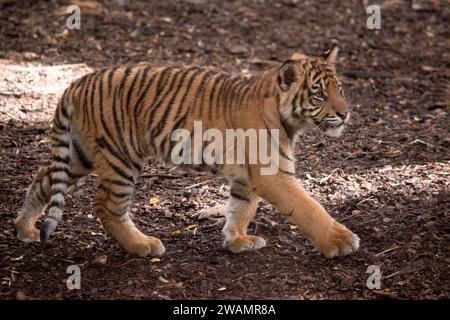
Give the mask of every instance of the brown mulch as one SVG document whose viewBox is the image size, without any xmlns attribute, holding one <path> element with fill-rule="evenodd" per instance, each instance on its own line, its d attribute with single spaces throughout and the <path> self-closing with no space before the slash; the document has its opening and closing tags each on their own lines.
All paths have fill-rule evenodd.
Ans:
<svg viewBox="0 0 450 320">
<path fill-rule="evenodd" d="M 126 1 L 83 1 L 81 29 L 65 32 L 65 10 L 71 2 L 59 1 L 1 1 L 0 11 L 0 299 L 133 299 L 137 298 L 158 299 L 426 299 L 450 298 L 450 205 L 449 28 L 450 11 L 446 1 L 385 1 L 382 5 L 382 30 L 367 30 L 364 1 L 208 1 L 204 0 Z M 135 220 L 143 231 L 158 237 L 165 243 L 168 252 L 159 261 L 127 255 L 116 246 L 93 216 L 91 204 L 95 189 L 94 177 L 89 177 L 73 189 L 68 197 L 64 216 L 49 245 L 23 244 L 13 237 L 13 222 L 35 171 L 39 166 L 49 162 L 49 123 L 59 95 L 67 84 L 90 70 L 125 63 L 142 61 L 213 65 L 232 72 L 255 72 L 289 57 L 293 52 L 319 53 L 336 42 L 342 50 L 337 65 L 352 105 L 352 121 L 342 138 L 329 140 L 316 131 L 301 138 L 297 147 L 297 175 L 304 185 L 337 219 L 341 220 L 360 236 L 362 247 L 355 255 L 331 260 L 321 257 L 299 231 L 283 220 L 271 206 L 262 202 L 249 231 L 266 237 L 269 246 L 257 252 L 234 255 L 221 248 L 220 232 L 224 218 L 197 219 L 200 210 L 227 201 L 227 187 L 222 178 L 167 169 L 150 163 L 141 181 L 132 210 Z M 367 268 L 377 264 L 383 273 L 381 290 L 369 290 L 366 286 Z M 81 290 L 67 290 L 67 267 L 73 263 L 81 267 Z"/>
</svg>

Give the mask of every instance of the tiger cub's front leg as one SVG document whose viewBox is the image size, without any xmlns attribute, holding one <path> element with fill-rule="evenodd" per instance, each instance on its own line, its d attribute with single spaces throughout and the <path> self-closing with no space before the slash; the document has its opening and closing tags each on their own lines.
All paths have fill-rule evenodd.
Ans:
<svg viewBox="0 0 450 320">
<path fill-rule="evenodd" d="M 139 173 L 137 169 L 133 171 L 131 166 L 120 169 L 114 164 L 105 160 L 107 158 L 100 151 L 97 155 L 96 163 L 98 164 L 97 174 L 99 186 L 94 203 L 94 211 L 109 235 L 127 252 L 141 256 L 160 256 L 165 252 L 165 248 L 162 243 L 158 238 L 144 234 L 136 227 L 131 218 L 128 210 L 134 196 L 135 186 Z"/>
<path fill-rule="evenodd" d="M 259 175 L 259 169 L 251 171 L 254 177 L 253 182 L 256 188 L 256 192 L 263 198 L 277 207 L 281 214 L 286 216 L 306 234 L 318 251 L 328 258 L 332 258 L 341 255 L 347 255 L 356 251 L 359 246 L 359 239 L 356 235 L 343 225 L 334 220 L 320 204 L 310 196 L 308 192 L 300 185 L 295 177 L 286 173 L 280 172 L 274 175 Z"/>
<path fill-rule="evenodd" d="M 256 250 L 266 246 L 266 241 L 261 237 L 247 234 L 247 229 L 249 224 L 255 215 L 259 200 L 258 195 L 254 192 L 253 188 L 250 184 L 246 175 L 246 170 L 238 169 L 233 172 L 229 178 L 231 180 L 230 197 L 228 205 L 225 212 L 226 222 L 222 231 L 224 239 L 224 246 L 236 253 L 245 251 Z"/>
<path fill-rule="evenodd" d="M 149 255 L 154 256 L 160 256 L 166 251 L 161 241 L 155 237 L 146 235 L 139 230 L 132 221 L 128 211 L 128 208 L 131 202 L 131 195 L 134 191 L 132 186 L 127 186 L 125 181 L 121 181 L 117 179 L 104 179 L 99 181 L 99 189 L 95 198 L 94 209 L 95 213 L 105 228 L 109 235 L 113 237 L 123 249 L 129 253 L 138 255 L 142 257 Z"/>
</svg>

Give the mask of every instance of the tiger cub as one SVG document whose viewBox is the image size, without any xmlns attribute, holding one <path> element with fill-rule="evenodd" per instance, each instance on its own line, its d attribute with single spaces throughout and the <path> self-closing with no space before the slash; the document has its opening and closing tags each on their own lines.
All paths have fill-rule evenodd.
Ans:
<svg viewBox="0 0 450 320">
<path fill-rule="evenodd" d="M 336 46 L 321 57 L 313 57 L 296 54 L 276 68 L 248 77 L 233 75 L 207 68 L 193 67 L 159 67 L 143 64 L 109 69 L 86 75 L 71 84 L 65 91 L 56 108 L 52 128 L 52 164 L 39 169 L 27 191 L 25 201 L 15 223 L 16 236 L 24 242 L 39 241 L 46 242 L 61 218 L 67 190 L 83 177 L 91 173 L 96 173 L 99 185 L 94 204 L 94 211 L 107 231 L 126 252 L 142 256 L 160 256 L 166 251 L 159 238 L 145 235 L 134 224 L 128 211 L 139 175 L 145 162 L 150 158 L 170 160 L 174 145 L 172 134 L 176 129 L 184 129 L 192 133 L 195 122 L 200 121 L 204 129 L 213 128 L 223 132 L 229 129 L 277 129 L 279 141 L 269 140 L 279 156 L 276 173 L 262 175 L 263 163 L 211 164 L 230 181 L 230 196 L 225 215 L 226 222 L 223 228 L 224 245 L 233 252 L 256 250 L 266 246 L 266 241 L 260 236 L 247 234 L 247 227 L 255 215 L 260 197 L 275 206 L 279 212 L 300 228 L 318 250 L 327 258 L 353 253 L 359 246 L 359 238 L 343 225 L 331 217 L 323 207 L 308 194 L 295 177 L 295 161 L 292 148 L 299 133 L 316 126 L 329 136 L 339 136 L 349 117 L 349 109 L 334 67 L 337 50 Z M 47 205 L 49 210 L 38 231 L 35 224 Z M 250 156 L 246 145 L 245 156 Z"/>
</svg>

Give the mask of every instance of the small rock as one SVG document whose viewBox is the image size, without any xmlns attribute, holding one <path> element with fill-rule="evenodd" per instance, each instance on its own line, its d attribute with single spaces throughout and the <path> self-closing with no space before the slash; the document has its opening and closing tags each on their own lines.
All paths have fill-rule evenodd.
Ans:
<svg viewBox="0 0 450 320">
<path fill-rule="evenodd" d="M 107 262 L 108 261 L 108 257 L 105 255 L 101 255 L 95 258 L 95 263 L 99 264 L 100 265 L 105 265 Z"/>
<path fill-rule="evenodd" d="M 173 217 L 173 213 L 168 209 L 165 209 L 164 212 L 164 217 L 167 218 L 171 218 Z"/>
</svg>

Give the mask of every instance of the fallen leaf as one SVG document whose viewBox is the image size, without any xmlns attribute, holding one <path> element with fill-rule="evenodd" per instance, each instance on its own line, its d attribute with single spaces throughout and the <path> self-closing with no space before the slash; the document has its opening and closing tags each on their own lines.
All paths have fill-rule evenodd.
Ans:
<svg viewBox="0 0 450 320">
<path fill-rule="evenodd" d="M 189 231 L 194 229 L 197 228 L 198 225 L 196 224 L 192 224 L 194 225 L 190 225 L 185 228 L 186 231 Z"/>
<path fill-rule="evenodd" d="M 59 35 L 64 39 L 67 39 L 69 36 L 69 31 L 67 29 L 63 29 L 65 30 Z"/>
<path fill-rule="evenodd" d="M 167 23 L 171 23 L 172 22 L 172 18 L 168 17 L 162 17 L 161 20 Z"/>
<path fill-rule="evenodd" d="M 218 32 L 223 35 L 229 33 L 229 31 L 228 30 L 223 28 L 221 28 L 217 29 Z"/>
<path fill-rule="evenodd" d="M 428 65 L 423 65 L 422 64 L 421 69 L 428 72 L 434 71 L 437 69 L 433 67 Z"/>
<path fill-rule="evenodd" d="M 153 206 L 159 206 L 160 202 L 159 198 L 157 196 L 154 196 L 150 197 L 149 203 Z"/>
<path fill-rule="evenodd" d="M 150 262 L 155 263 L 162 261 L 161 260 L 161 259 L 154 257 L 156 258 L 152 258 L 150 261 Z"/>
<path fill-rule="evenodd" d="M 221 287 L 217 289 L 219 290 L 217 291 L 224 291 L 228 289 L 225 287 Z"/>
<path fill-rule="evenodd" d="M 201 210 L 200 211 L 197 218 L 200 220 L 204 219 L 221 217 L 224 216 L 224 212 L 226 211 L 226 205 L 220 204 L 218 204 L 212 207 L 208 207 Z"/>
<path fill-rule="evenodd" d="M 23 259 L 23 255 L 20 256 L 16 258 L 11 258 L 11 261 L 19 261 Z"/>
</svg>

